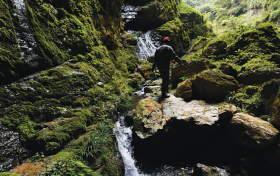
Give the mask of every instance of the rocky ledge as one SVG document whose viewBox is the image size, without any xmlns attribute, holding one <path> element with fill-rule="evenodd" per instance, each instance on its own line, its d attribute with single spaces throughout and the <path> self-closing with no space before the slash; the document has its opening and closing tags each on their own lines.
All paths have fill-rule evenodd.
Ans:
<svg viewBox="0 0 280 176">
<path fill-rule="evenodd" d="M 277 137 L 279 132 L 274 126 L 267 122 L 258 118 L 242 113 L 236 113 L 241 110 L 230 104 L 218 105 L 212 105 L 200 100 L 192 100 L 188 102 L 181 98 L 177 98 L 172 95 L 167 99 L 162 99 L 155 96 L 148 96 L 148 98 L 141 100 L 133 112 L 133 122 L 134 130 L 133 141 L 135 152 L 135 158 L 142 163 L 142 168 L 148 170 L 165 164 L 179 166 L 182 162 L 187 162 L 194 165 L 198 163 L 214 166 L 222 166 L 229 165 L 236 169 L 227 170 L 228 175 L 237 172 L 243 172 L 245 168 L 239 167 L 241 162 L 245 162 L 248 166 L 247 170 L 259 164 L 253 159 L 264 162 L 262 164 L 270 168 L 276 165 L 274 156 L 269 153 L 271 147 L 278 151 Z"/>
</svg>

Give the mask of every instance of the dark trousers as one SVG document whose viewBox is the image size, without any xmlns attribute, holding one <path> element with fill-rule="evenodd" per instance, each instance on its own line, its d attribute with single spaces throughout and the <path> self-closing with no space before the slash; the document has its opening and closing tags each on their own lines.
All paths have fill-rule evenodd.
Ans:
<svg viewBox="0 0 280 176">
<path fill-rule="evenodd" d="M 163 70 L 159 69 L 159 71 L 161 75 L 162 79 L 162 83 L 161 88 L 162 95 L 166 95 L 166 93 L 168 93 L 169 78 L 169 70 Z"/>
</svg>

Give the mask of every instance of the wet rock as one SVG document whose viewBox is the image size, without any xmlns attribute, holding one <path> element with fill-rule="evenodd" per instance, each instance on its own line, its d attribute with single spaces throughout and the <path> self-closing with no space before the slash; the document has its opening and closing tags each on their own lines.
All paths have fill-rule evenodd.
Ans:
<svg viewBox="0 0 280 176">
<path fill-rule="evenodd" d="M 207 58 L 208 56 L 215 55 L 225 54 L 226 53 L 226 49 L 225 49 L 227 46 L 226 42 L 222 41 L 217 41 L 217 42 L 210 44 L 208 47 L 203 53 L 201 57 Z"/>
<path fill-rule="evenodd" d="M 200 97 L 211 100 L 223 100 L 230 91 L 236 91 L 239 87 L 239 85 L 235 78 L 231 76 L 223 74 L 218 71 L 216 71 L 208 70 L 198 74 L 192 81 L 193 87 L 193 92 Z"/>
<path fill-rule="evenodd" d="M 152 2 L 145 6 L 141 7 L 138 13 L 138 19 L 139 17 L 138 24 L 141 26 L 149 27 L 154 26 L 159 26 L 169 21 L 174 19 L 174 17 L 171 12 L 169 15 L 164 15 L 164 11 L 165 12 L 168 10 L 172 10 L 170 9 L 165 9 L 161 2 L 157 1 L 152 1 Z M 147 20 L 148 19 L 150 20 Z"/>
<path fill-rule="evenodd" d="M 266 67 L 268 68 L 261 68 L 253 70 L 249 70 L 245 71 L 238 75 L 237 79 L 238 81 L 239 82 L 246 85 L 251 85 L 260 83 L 268 81 L 272 79 L 279 79 L 280 77 L 280 69 L 278 68 L 272 68 Z"/>
<path fill-rule="evenodd" d="M 139 71 L 143 78 L 147 80 L 150 79 L 155 79 L 156 77 L 155 73 L 152 71 L 152 65 L 150 64 L 142 64 L 138 66 L 137 71 Z"/>
<path fill-rule="evenodd" d="M 181 60 L 182 64 L 183 65 L 180 65 L 176 64 L 174 68 L 171 69 L 171 81 L 173 84 L 177 84 L 181 82 L 182 80 L 179 78 L 185 77 L 190 78 L 196 74 L 197 74 L 203 71 L 204 70 L 208 69 L 208 68 L 211 64 L 210 62 L 204 61 L 191 61 Z"/>
<path fill-rule="evenodd" d="M 279 127 L 280 125 L 280 113 L 279 108 L 280 110 L 280 103 L 279 105 L 280 100 L 279 95 L 280 91 L 279 90 L 280 80 L 273 80 L 266 82 L 259 90 L 261 94 L 262 98 L 266 99 L 265 104 L 265 112 L 268 113 L 271 118 L 271 123 L 274 125 Z"/>
<path fill-rule="evenodd" d="M 215 166 L 213 167 L 198 163 L 197 165 L 196 163 L 195 174 L 193 175 L 198 176 L 217 176 L 215 175 L 224 176 L 230 176 L 230 172 L 229 174 L 225 169 L 221 169 L 221 168 Z"/>
<path fill-rule="evenodd" d="M 218 110 L 219 115 L 219 119 L 224 121 L 229 120 L 233 117 L 233 114 L 237 112 L 237 110 L 236 106 L 232 105 L 233 104 L 227 104 L 229 105 L 225 105 L 219 106 L 219 112 Z"/>
<path fill-rule="evenodd" d="M 100 87 L 104 88 L 104 83 L 100 82 L 99 82 L 96 84 Z"/>
<path fill-rule="evenodd" d="M 230 64 L 226 63 L 221 63 L 218 67 L 219 71 L 220 69 L 224 74 L 232 76 L 236 78 L 237 76 L 237 71 L 234 69 L 233 68 Z"/>
<path fill-rule="evenodd" d="M 152 93 L 156 91 L 160 91 L 161 90 L 161 86 L 146 86 L 144 89 L 144 93 Z"/>
<path fill-rule="evenodd" d="M 178 84 L 176 93 L 176 97 L 179 97 L 187 99 L 192 97 L 192 84 L 191 80 L 188 79 Z"/>
<path fill-rule="evenodd" d="M 194 100 L 190 102 L 186 102 L 181 98 L 177 98 L 171 95 L 170 98 L 161 100 L 161 104 L 151 100 L 143 100 L 139 103 L 133 118 L 134 129 L 133 140 L 134 140 L 135 154 L 137 160 L 143 160 L 141 163 L 148 167 L 154 167 L 153 165 L 160 164 L 158 163 L 166 164 L 170 162 L 183 162 L 187 156 L 188 159 L 192 158 L 192 161 L 201 160 L 215 160 L 224 161 L 230 158 L 234 157 L 234 152 L 227 143 L 228 140 L 222 136 L 226 133 L 220 128 L 219 121 L 218 106 L 209 105 L 202 101 Z M 140 110 L 144 110 L 142 115 Z M 232 150 L 229 154 L 228 150 Z"/>
<path fill-rule="evenodd" d="M 166 122 L 167 118 L 163 115 L 162 110 L 162 106 L 158 103 L 152 100 L 148 99 L 144 99 L 139 102 L 136 108 L 133 112 L 133 125 L 136 132 L 140 138 L 145 138 L 155 133 L 158 129 L 162 129 Z"/>
<path fill-rule="evenodd" d="M 234 115 L 234 116 L 226 125 L 227 128 L 234 142 L 237 146 L 240 146 L 245 148 L 256 149 L 260 149 L 271 146 L 273 145 L 279 132 L 275 127 L 268 122 L 265 121 L 255 117 L 246 114 L 240 113 L 238 113 Z"/>
<path fill-rule="evenodd" d="M 125 46 L 133 45 L 133 46 L 137 45 L 137 41 L 134 35 L 130 33 L 126 32 L 125 34 L 121 36 L 122 41 Z"/>
<path fill-rule="evenodd" d="M 276 80 L 277 79 L 272 79 L 274 80 L 271 80 L 265 83 L 260 89 L 260 91 L 262 98 L 267 99 L 267 100 L 271 98 L 271 96 L 276 94 L 278 90 L 280 83 L 280 79 Z"/>
<path fill-rule="evenodd" d="M 160 86 L 162 83 L 162 79 L 159 79 L 154 81 L 149 85 L 154 86 Z"/>
<path fill-rule="evenodd" d="M 128 80 L 127 80 L 129 85 L 133 88 L 138 88 L 140 83 L 142 82 L 140 81 L 144 81 L 144 78 L 140 75 L 142 74 L 136 73 L 134 73 L 130 75 Z"/>
<path fill-rule="evenodd" d="M 24 148 L 21 142 L 20 141 L 20 137 L 19 133 L 11 131 L 6 127 L 1 124 L 1 118 L 0 120 L 0 152 L 1 150 L 0 157 L 0 172 L 2 172 L 10 170 L 15 167 L 21 163 L 31 155 L 31 152 Z"/>
</svg>

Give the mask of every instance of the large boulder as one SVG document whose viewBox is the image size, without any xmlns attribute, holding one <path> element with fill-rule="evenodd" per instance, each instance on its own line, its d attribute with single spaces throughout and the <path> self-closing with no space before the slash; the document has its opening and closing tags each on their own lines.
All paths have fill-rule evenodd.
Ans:
<svg viewBox="0 0 280 176">
<path fill-rule="evenodd" d="M 140 73 L 144 79 L 148 80 L 151 79 L 155 79 L 156 77 L 155 73 L 152 71 L 152 64 L 150 63 L 144 63 L 146 64 L 142 64 L 138 66 L 137 71 L 140 72 Z"/>
<path fill-rule="evenodd" d="M 279 127 L 280 125 L 280 92 L 279 90 L 280 80 L 279 80 L 274 79 L 267 82 L 261 87 L 259 91 L 260 91 L 262 98 L 266 99 L 265 100 L 265 112 L 268 113 L 271 119 L 271 123 L 274 125 Z"/>
<path fill-rule="evenodd" d="M 230 120 L 237 111 L 237 110 L 236 106 L 235 106 L 231 104 L 227 104 L 225 105 L 219 106 L 219 119 L 223 121 Z"/>
<path fill-rule="evenodd" d="M 181 82 L 182 80 L 179 78 L 185 77 L 190 78 L 196 74 L 197 74 L 207 69 L 208 69 L 211 64 L 210 62 L 206 61 L 190 61 L 182 60 L 181 59 L 182 65 L 180 65 L 176 64 L 171 70 L 171 81 L 173 84 L 177 84 Z"/>
<path fill-rule="evenodd" d="M 251 149 L 260 149 L 271 146 L 275 143 L 277 135 L 278 135 L 279 131 L 272 125 L 270 123 L 255 117 L 242 113 L 238 113 L 234 115 L 234 116 L 226 125 L 227 128 L 235 144 L 238 146 Z"/>
<path fill-rule="evenodd" d="M 127 79 L 128 85 L 129 85 L 133 88 L 138 88 L 141 81 L 144 81 L 144 78 L 140 75 L 142 74 L 140 74 L 136 72 L 137 73 L 134 73 L 130 75 L 128 81 Z"/>
<path fill-rule="evenodd" d="M 239 82 L 246 85 L 251 85 L 260 83 L 268 81 L 272 79 L 279 79 L 280 77 L 280 69 L 271 67 L 273 68 L 266 67 L 268 68 L 261 68 L 254 70 L 246 70 L 238 75 L 238 79 L 237 77 L 238 82 Z"/>
<path fill-rule="evenodd" d="M 154 164 L 167 164 L 170 162 L 176 162 L 185 161 L 186 158 L 190 159 L 191 158 L 195 161 L 199 160 L 216 161 L 224 162 L 230 158 L 235 157 L 234 152 L 230 147 L 234 145 L 227 145 L 228 140 L 224 130 L 219 123 L 219 115 L 218 106 L 209 105 L 202 101 L 194 100 L 190 102 L 186 102 L 181 98 L 176 98 L 172 94 L 170 98 L 162 100 L 160 104 L 151 100 L 144 100 L 140 101 L 134 113 L 133 119 L 134 129 L 133 141 L 136 160 L 140 160 L 144 167 L 155 167 Z"/>
<path fill-rule="evenodd" d="M 223 100 L 230 91 L 235 91 L 239 88 L 239 84 L 238 83 L 233 76 L 226 75 L 218 71 L 208 70 L 207 70 L 200 73 L 192 80 L 193 86 L 193 91 L 196 95 L 205 99 L 216 100 Z"/>
<path fill-rule="evenodd" d="M 157 132 L 158 129 L 162 129 L 166 122 L 166 120 L 171 119 L 164 116 L 163 115 L 162 110 L 162 106 L 158 103 L 153 100 L 149 99 L 140 100 L 136 108 L 133 112 L 133 123 L 134 129 L 137 134 L 140 138 L 146 138 Z"/>
<path fill-rule="evenodd" d="M 144 6 L 141 7 L 138 13 L 138 25 L 151 29 L 151 26 L 156 27 L 161 25 L 169 21 L 174 19 L 176 14 L 174 13 L 176 10 L 176 6 L 168 5 L 161 3 L 163 2 L 157 1 L 153 1 L 148 4 Z"/>
<path fill-rule="evenodd" d="M 217 41 L 217 42 L 210 44 L 208 47 L 203 53 L 201 57 L 207 58 L 208 56 L 217 55 L 224 54 L 226 53 L 226 49 L 225 49 L 227 46 L 226 42 L 222 41 Z"/>
<path fill-rule="evenodd" d="M 221 63 L 218 67 L 219 71 L 220 70 L 225 74 L 232 76 L 236 78 L 237 76 L 237 71 L 234 69 L 233 68 L 229 63 Z"/>
<path fill-rule="evenodd" d="M 187 99 L 192 97 L 192 84 L 191 80 L 188 79 L 178 84 L 176 93 L 176 97 L 179 97 Z"/>
</svg>

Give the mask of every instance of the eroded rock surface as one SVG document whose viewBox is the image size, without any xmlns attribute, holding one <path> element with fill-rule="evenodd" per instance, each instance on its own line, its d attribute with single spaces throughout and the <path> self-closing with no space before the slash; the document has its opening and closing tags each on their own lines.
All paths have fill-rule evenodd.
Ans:
<svg viewBox="0 0 280 176">
<path fill-rule="evenodd" d="M 227 124 L 226 126 L 229 131 L 234 142 L 237 146 L 241 146 L 246 148 L 255 149 L 260 149 L 271 146 L 275 143 L 276 138 L 279 133 L 279 131 L 272 125 L 270 123 L 255 117 L 246 114 L 240 113 L 238 113 L 234 115 L 234 116 Z"/>
</svg>

